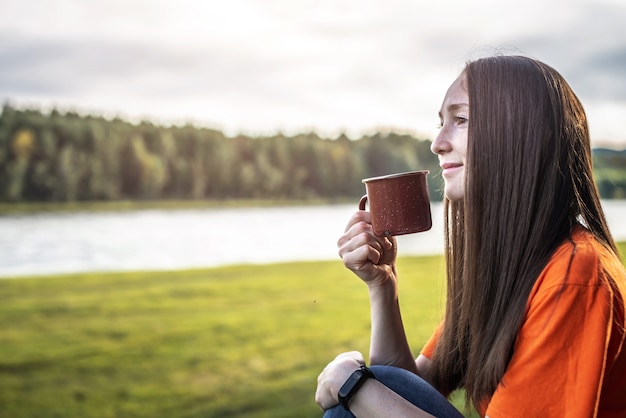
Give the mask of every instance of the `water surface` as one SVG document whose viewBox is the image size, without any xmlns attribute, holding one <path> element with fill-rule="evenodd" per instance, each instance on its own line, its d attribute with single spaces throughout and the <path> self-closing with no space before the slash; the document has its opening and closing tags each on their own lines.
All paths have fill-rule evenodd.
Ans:
<svg viewBox="0 0 626 418">
<path fill-rule="evenodd" d="M 160 270 L 219 266 L 228 264 L 337 259 L 336 243 L 356 205 L 185 210 L 148 210 L 105 213 L 54 213 L 0 216 L 0 277 L 95 271 Z M 433 229 L 422 233 L 399 237 L 399 255 L 439 254 L 443 252 L 442 207 L 439 202 L 432 205 Z M 612 231 L 617 240 L 626 240 L 626 201 L 603 201 Z"/>
</svg>

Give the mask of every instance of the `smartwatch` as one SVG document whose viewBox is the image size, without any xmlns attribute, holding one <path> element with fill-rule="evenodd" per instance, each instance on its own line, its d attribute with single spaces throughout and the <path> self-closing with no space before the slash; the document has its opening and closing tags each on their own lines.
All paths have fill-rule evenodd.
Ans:
<svg viewBox="0 0 626 418">
<path fill-rule="evenodd" d="M 349 412 L 349 402 L 361 387 L 367 379 L 375 377 L 371 370 L 364 365 L 363 364 L 360 368 L 353 372 L 340 389 L 338 395 L 338 402 Z"/>
</svg>

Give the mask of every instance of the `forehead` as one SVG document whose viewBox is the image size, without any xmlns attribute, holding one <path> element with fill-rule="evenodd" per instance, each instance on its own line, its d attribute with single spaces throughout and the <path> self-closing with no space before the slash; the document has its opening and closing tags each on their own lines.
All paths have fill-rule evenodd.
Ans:
<svg viewBox="0 0 626 418">
<path fill-rule="evenodd" d="M 446 110 L 451 107 L 457 107 L 460 105 L 469 106 L 469 99 L 467 85 L 467 78 L 464 71 L 450 86 L 444 98 L 442 106 L 442 111 Z"/>
</svg>

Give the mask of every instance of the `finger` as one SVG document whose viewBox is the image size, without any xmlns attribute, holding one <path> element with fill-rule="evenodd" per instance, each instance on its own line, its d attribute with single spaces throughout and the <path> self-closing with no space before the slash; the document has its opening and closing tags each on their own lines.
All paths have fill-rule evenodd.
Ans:
<svg viewBox="0 0 626 418">
<path fill-rule="evenodd" d="M 327 390 L 325 390 L 321 384 L 319 377 L 318 380 L 318 385 L 315 394 L 315 401 L 322 411 L 324 411 L 334 405 L 330 405 L 329 397 L 327 394 Z"/>
<path fill-rule="evenodd" d="M 360 221 L 355 223 L 338 239 L 337 244 L 341 251 L 345 252 L 352 251 L 362 245 L 370 245 L 380 252 L 383 248 L 383 239 L 375 236 L 371 224 L 364 221 Z"/>
<path fill-rule="evenodd" d="M 353 239 L 357 237 L 361 234 L 369 232 L 371 230 L 371 226 L 365 222 L 360 221 L 351 225 L 337 241 L 337 246 L 340 248 L 345 246 L 350 243 Z"/>
<path fill-rule="evenodd" d="M 365 364 L 364 358 L 361 352 L 354 350 L 356 351 L 351 351 L 340 353 L 342 354 L 337 355 L 335 359 L 338 360 L 352 359 L 356 361 L 360 364 Z"/>
<path fill-rule="evenodd" d="M 355 224 L 361 222 L 365 222 L 369 224 L 371 224 L 371 215 L 369 212 L 365 211 L 357 211 L 351 216 L 347 225 L 344 231 L 345 232 L 346 232 Z"/>
<path fill-rule="evenodd" d="M 363 244 L 356 247 L 355 249 L 345 252 L 340 251 L 340 255 L 342 258 L 345 266 L 354 271 L 362 271 L 366 268 L 371 268 L 371 264 L 377 264 L 381 258 L 382 252 L 367 244 Z"/>
<path fill-rule="evenodd" d="M 338 251 L 340 256 L 343 258 L 348 254 L 356 251 L 365 247 L 370 247 L 380 255 L 384 250 L 383 245 L 379 239 L 373 236 L 370 231 L 365 230 L 350 238 L 340 239 L 338 242 L 339 247 Z"/>
</svg>

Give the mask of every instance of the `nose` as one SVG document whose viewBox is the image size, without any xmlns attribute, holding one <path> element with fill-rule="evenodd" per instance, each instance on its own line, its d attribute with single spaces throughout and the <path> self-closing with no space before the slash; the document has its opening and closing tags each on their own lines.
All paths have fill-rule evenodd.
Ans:
<svg viewBox="0 0 626 418">
<path fill-rule="evenodd" d="M 431 144 L 430 150 L 436 155 L 440 155 L 450 151 L 451 149 L 451 143 L 447 135 L 445 128 L 442 128 L 439 132 L 435 139 Z"/>
</svg>

